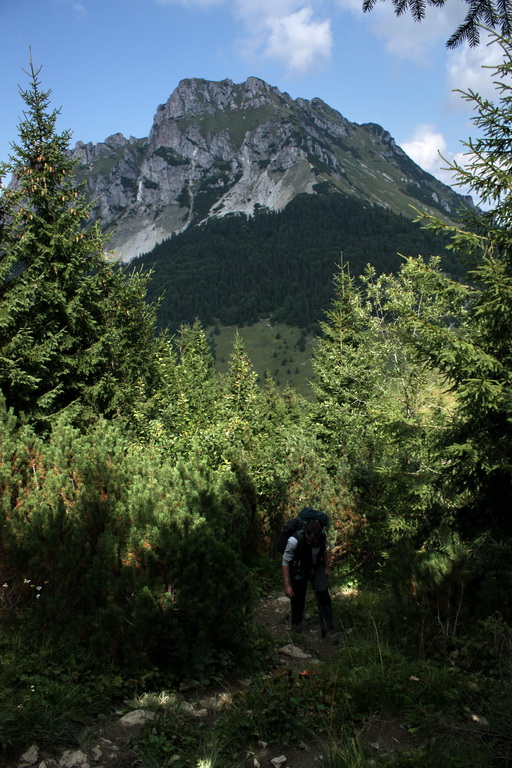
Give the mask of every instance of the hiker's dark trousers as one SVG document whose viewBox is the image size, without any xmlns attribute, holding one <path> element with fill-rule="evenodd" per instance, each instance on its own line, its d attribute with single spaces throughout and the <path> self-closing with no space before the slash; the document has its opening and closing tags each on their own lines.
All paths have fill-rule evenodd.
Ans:
<svg viewBox="0 0 512 768">
<path fill-rule="evenodd" d="M 307 589 L 308 581 L 311 582 L 317 602 L 320 616 L 326 616 L 328 625 L 327 630 L 332 629 L 332 617 L 331 600 L 328 588 L 328 584 L 324 567 L 321 565 L 311 570 L 311 575 L 300 579 L 291 578 L 291 584 L 294 594 L 291 603 L 292 627 L 299 628 L 302 624 L 304 613 L 305 600 Z"/>
</svg>

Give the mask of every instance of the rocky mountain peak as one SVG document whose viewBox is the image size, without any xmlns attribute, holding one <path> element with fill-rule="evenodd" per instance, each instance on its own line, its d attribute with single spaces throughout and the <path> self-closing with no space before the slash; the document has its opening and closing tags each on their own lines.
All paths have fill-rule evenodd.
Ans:
<svg viewBox="0 0 512 768">
<path fill-rule="evenodd" d="M 362 126 L 352 123 L 320 99 L 294 99 L 255 76 L 238 85 L 231 80 L 213 81 L 195 78 L 181 80 L 165 104 L 158 106 L 148 139 L 127 138 L 117 133 L 97 145 L 78 143 L 73 153 L 80 160 L 79 175 L 85 180 L 90 197 L 98 201 L 94 212 L 108 231 L 113 230 L 112 247 L 125 260 L 148 251 L 172 234 L 211 218 L 236 213 L 251 216 L 257 211 L 282 209 L 298 194 L 349 194 L 410 217 L 410 204 L 449 215 L 460 205 L 461 197 L 420 169 L 396 144 L 388 131 L 373 123 Z"/>
<path fill-rule="evenodd" d="M 219 81 L 211 81 L 195 78 L 182 79 L 165 104 L 158 106 L 155 118 L 155 124 L 171 119 L 177 119 L 201 115 L 206 113 L 214 114 L 218 111 L 236 110 L 258 106 L 270 100 L 271 95 L 281 96 L 279 90 L 257 77 L 249 77 L 244 83 L 237 85 L 230 79 Z"/>
</svg>

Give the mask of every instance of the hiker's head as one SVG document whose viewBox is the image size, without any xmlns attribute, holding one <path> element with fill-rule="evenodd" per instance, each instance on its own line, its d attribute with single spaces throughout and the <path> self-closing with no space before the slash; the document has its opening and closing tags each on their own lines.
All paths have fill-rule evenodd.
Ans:
<svg viewBox="0 0 512 768">
<path fill-rule="evenodd" d="M 306 538 L 309 542 L 313 544 L 318 542 L 322 529 L 322 528 L 319 522 L 315 520 L 308 522 L 305 529 L 305 534 Z"/>
</svg>

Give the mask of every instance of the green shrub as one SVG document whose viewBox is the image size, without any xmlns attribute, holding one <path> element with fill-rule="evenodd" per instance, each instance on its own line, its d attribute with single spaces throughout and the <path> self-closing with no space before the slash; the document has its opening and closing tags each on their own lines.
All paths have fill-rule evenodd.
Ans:
<svg viewBox="0 0 512 768">
<path fill-rule="evenodd" d="M 19 633 L 41 636 L 66 637 L 104 659 L 130 665 L 157 662 L 181 674 L 194 674 L 227 662 L 243 643 L 246 621 L 253 604 L 247 550 L 252 540 L 255 512 L 250 483 L 227 466 L 213 471 L 198 457 L 176 467 L 170 464 L 161 450 L 140 447 L 130 440 L 126 424 L 101 422 L 82 432 L 64 419 L 57 421 L 49 438 L 44 441 L 27 428 L 18 428 L 4 411 L 1 426 L 2 449 L 0 467 L 1 540 L 2 555 L 0 605 L 2 623 Z"/>
</svg>

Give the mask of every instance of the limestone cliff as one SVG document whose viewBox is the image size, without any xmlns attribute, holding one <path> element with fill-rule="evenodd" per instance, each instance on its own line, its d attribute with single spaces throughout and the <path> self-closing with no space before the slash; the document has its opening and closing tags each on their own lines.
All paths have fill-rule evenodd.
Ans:
<svg viewBox="0 0 512 768">
<path fill-rule="evenodd" d="M 97 145 L 77 143 L 73 153 L 80 161 L 78 176 L 85 181 L 88 195 L 95 200 L 94 217 L 100 219 L 105 231 L 114 231 L 109 246 L 126 261 L 149 250 L 173 233 L 215 217 L 236 213 L 251 215 L 258 209 L 281 210 L 299 193 L 346 193 L 411 217 L 410 205 L 451 216 L 460 205 L 462 197 L 419 168 L 396 144 L 388 132 L 376 124 L 359 125 L 350 122 L 319 99 L 294 99 L 254 76 L 240 84 L 193 79 L 182 80 L 164 105 L 158 106 L 149 138 L 135 139 L 116 134 Z"/>
</svg>

